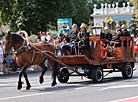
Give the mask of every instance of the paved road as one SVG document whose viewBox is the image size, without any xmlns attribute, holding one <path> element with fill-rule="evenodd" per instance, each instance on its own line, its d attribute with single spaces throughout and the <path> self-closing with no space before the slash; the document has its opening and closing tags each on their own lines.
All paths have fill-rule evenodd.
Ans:
<svg viewBox="0 0 138 102">
<path fill-rule="evenodd" d="M 5 76 L 1 76 L 0 79 L 0 102 L 49 102 L 47 101 L 52 102 L 108 102 L 112 101 L 119 102 L 132 102 L 132 101 L 129 100 L 133 100 L 133 102 L 136 102 L 138 101 L 138 65 L 137 63 L 135 68 L 137 69 L 134 73 L 133 78 L 129 79 L 123 79 L 121 74 L 122 73 L 118 72 L 111 74 L 103 80 L 103 82 L 99 84 L 96 84 L 92 83 L 90 79 L 88 79 L 84 78 L 82 81 L 80 77 L 70 77 L 70 79 L 68 83 L 66 84 L 60 84 L 58 81 L 58 85 L 55 87 L 50 87 L 51 79 L 51 73 L 49 72 L 46 73 L 44 78 L 45 80 L 45 82 L 44 83 L 40 85 L 38 80 L 39 78 L 40 72 L 36 73 L 31 73 L 28 75 L 32 86 L 31 89 L 26 91 L 25 88 L 26 85 L 24 83 L 22 90 L 17 90 L 16 86 L 17 86 L 18 75 Z M 122 99 L 127 101 L 119 101 L 122 100 Z M 24 79 L 23 77 L 23 80 L 25 83 Z"/>
</svg>

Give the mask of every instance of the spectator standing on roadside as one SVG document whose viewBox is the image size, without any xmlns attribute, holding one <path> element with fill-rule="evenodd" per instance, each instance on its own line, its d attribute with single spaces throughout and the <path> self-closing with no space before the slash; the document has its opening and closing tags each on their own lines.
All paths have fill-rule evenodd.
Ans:
<svg viewBox="0 0 138 102">
<path fill-rule="evenodd" d="M 137 63 L 138 61 L 138 42 L 136 42 L 136 45 L 134 47 L 135 59 Z"/>
<path fill-rule="evenodd" d="M 50 43 L 51 38 L 51 34 L 52 33 L 48 32 L 47 33 L 46 39 L 48 43 L 49 42 Z M 47 59 L 46 61 L 46 65 L 48 68 L 52 68 L 51 67 L 49 63 Z"/>
<path fill-rule="evenodd" d="M 38 38 L 36 36 L 34 40 L 35 42 L 36 44 L 38 42 Z"/>
<path fill-rule="evenodd" d="M 9 74 L 10 74 L 10 69 L 9 71 L 10 66 L 10 62 L 11 54 L 9 54 L 6 58 L 7 62 L 6 63 L 6 69 L 7 69 L 6 73 Z"/>
<path fill-rule="evenodd" d="M 138 35 L 136 35 L 134 39 L 134 44 L 135 46 L 138 38 Z"/>
<path fill-rule="evenodd" d="M 42 31 L 41 37 L 41 41 L 45 41 L 46 36 L 44 31 L 43 33 Z"/>
<path fill-rule="evenodd" d="M 0 43 L 2 44 L 2 48 L 4 44 L 3 43 L 3 39 L 1 34 L 0 37 Z"/>
<path fill-rule="evenodd" d="M 51 39 L 51 33 L 49 32 L 47 32 L 47 37 L 46 38 L 48 43 Z"/>
<path fill-rule="evenodd" d="M 3 56 L 2 43 L 0 41 L 0 74 L 5 74 L 2 72 L 2 68 Z"/>
<path fill-rule="evenodd" d="M 38 37 L 38 41 L 41 41 L 41 34 L 39 34 Z"/>
</svg>

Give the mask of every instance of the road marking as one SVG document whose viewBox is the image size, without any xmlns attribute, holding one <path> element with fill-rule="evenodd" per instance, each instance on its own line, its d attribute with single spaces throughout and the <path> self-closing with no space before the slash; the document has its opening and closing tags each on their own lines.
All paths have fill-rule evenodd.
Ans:
<svg viewBox="0 0 138 102">
<path fill-rule="evenodd" d="M 132 97 L 123 99 L 112 101 L 109 102 L 138 102 L 138 96 L 134 96 L 136 97 Z"/>
<path fill-rule="evenodd" d="M 17 96 L 10 97 L 0 98 L 0 101 L 5 100 L 16 99 L 25 97 L 29 97 L 41 95 L 55 93 L 56 92 L 60 92 L 74 90 L 87 88 L 85 87 L 80 87 L 82 88 L 78 87 L 80 88 L 73 88 L 60 90 L 56 91 L 48 92 L 41 93 L 31 94 L 27 95 Z M 59 86 L 58 85 L 58 87 L 59 87 Z M 55 88 L 56 88 L 56 87 L 55 86 Z"/>
<path fill-rule="evenodd" d="M 116 89 L 119 88 L 117 89 L 122 88 L 129 88 L 134 87 L 138 87 L 138 85 L 121 85 L 117 86 L 113 86 L 100 89 L 97 91 L 101 91 L 111 89 Z"/>
</svg>

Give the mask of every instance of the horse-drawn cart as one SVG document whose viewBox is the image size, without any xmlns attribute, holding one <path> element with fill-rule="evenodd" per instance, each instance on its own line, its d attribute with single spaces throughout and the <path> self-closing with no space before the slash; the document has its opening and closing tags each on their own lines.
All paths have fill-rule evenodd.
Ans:
<svg viewBox="0 0 138 102">
<path fill-rule="evenodd" d="M 22 74 L 25 77 L 27 85 L 26 90 L 30 89 L 31 86 L 27 77 L 26 70 L 29 66 L 34 65 L 38 65 L 43 69 L 42 73 L 39 78 L 39 81 L 41 85 L 44 81 L 43 75 L 44 75 L 47 69 L 47 67 L 43 64 L 44 59 L 48 59 L 51 69 L 50 69 L 53 73 L 53 81 L 51 85 L 53 86 L 57 84 L 56 81 L 56 75 L 58 76 L 58 80 L 62 83 L 66 83 L 69 79 L 69 76 L 84 76 L 90 79 L 94 82 L 102 82 L 104 76 L 108 75 L 109 74 L 104 75 L 103 73 L 106 72 L 110 73 L 118 71 L 122 72 L 123 77 L 126 78 L 131 78 L 133 74 L 134 62 L 135 62 L 134 51 L 134 38 L 132 37 L 122 37 L 120 38 L 120 42 L 121 46 L 120 47 L 116 47 L 114 46 L 118 43 L 116 42 L 111 42 L 100 38 L 100 36 L 94 37 L 89 37 L 90 48 L 86 49 L 85 51 L 86 55 L 79 55 L 79 49 L 78 51 L 78 55 L 56 56 L 57 53 L 53 46 L 47 42 L 43 41 L 36 43 L 30 44 L 27 33 L 25 31 L 21 31 L 17 34 L 12 34 L 9 32 L 6 34 L 2 34 L 5 35 L 4 44 L 5 46 L 4 51 L 5 55 L 9 54 L 10 51 L 13 47 L 14 59 L 16 63 L 17 63 L 21 70 L 19 74 L 18 89 L 19 91 L 22 87 L 23 82 L 21 80 Z M 22 33 L 26 35 L 27 44 L 25 44 L 25 41 L 21 36 L 17 35 Z M 105 48 L 103 41 L 108 42 Z M 78 70 L 78 69 L 82 68 L 83 72 Z M 109 43 L 112 43 L 112 46 L 109 46 Z"/>
<path fill-rule="evenodd" d="M 122 37 L 120 38 L 121 42 L 121 47 L 115 47 L 116 42 L 111 42 L 114 44 L 112 49 L 111 49 L 108 47 L 105 48 L 101 46 L 103 40 L 100 39 L 100 37 L 91 37 L 89 38 L 90 42 L 90 48 L 86 50 L 85 49 L 86 55 L 75 55 L 61 56 L 57 56 L 57 59 L 63 63 L 73 68 L 76 71 L 69 71 L 67 67 L 63 67 L 62 65 L 58 68 L 60 68 L 60 73 L 58 76 L 58 78 L 61 83 L 65 83 L 69 80 L 69 76 L 84 76 L 90 79 L 92 79 L 93 82 L 102 82 L 104 75 L 103 72 L 109 72 L 104 76 L 109 75 L 108 74 L 108 73 L 117 72 L 122 72 L 123 77 L 126 78 L 131 78 L 133 74 L 134 62 L 135 62 L 134 51 L 134 42 L 133 37 Z M 105 59 L 104 55 L 109 52 L 112 57 L 106 57 Z M 77 70 L 81 68 L 83 71 L 83 73 L 81 73 Z M 78 74 L 74 74 L 74 72 L 75 72 Z M 123 43 L 125 42 L 126 44 Z M 108 44 L 107 46 L 109 46 Z"/>
<path fill-rule="evenodd" d="M 85 51 L 86 55 L 69 55 L 65 56 L 61 55 L 62 56 L 56 56 L 56 58 L 53 57 L 48 54 L 51 52 L 47 51 L 43 51 L 33 46 L 31 46 L 31 47 L 44 54 L 44 55 L 58 63 L 58 66 L 55 67 L 58 69 L 58 78 L 59 82 L 64 83 L 68 82 L 69 78 L 69 76 L 84 76 L 87 78 L 92 79 L 93 82 L 102 82 L 103 78 L 109 74 L 109 73 L 116 72 L 122 72 L 123 77 L 126 78 L 131 78 L 133 74 L 134 62 L 135 62 L 134 49 L 134 38 L 132 37 L 121 37 L 120 39 L 121 47 L 115 47 L 116 44 L 118 44 L 118 42 L 111 42 L 100 38 L 100 36 L 96 37 L 89 37 L 90 48 L 86 49 Z M 108 43 L 106 47 L 103 46 L 103 41 L 109 42 Z M 109 43 L 112 43 L 113 47 L 109 46 Z M 83 73 L 78 71 L 81 69 L 83 70 Z M 105 57 L 105 55 L 109 55 L 108 54 L 112 55 L 109 57 L 110 56 Z M 104 72 L 109 72 L 105 75 L 104 76 Z M 57 49 L 55 53 L 57 54 Z"/>
</svg>

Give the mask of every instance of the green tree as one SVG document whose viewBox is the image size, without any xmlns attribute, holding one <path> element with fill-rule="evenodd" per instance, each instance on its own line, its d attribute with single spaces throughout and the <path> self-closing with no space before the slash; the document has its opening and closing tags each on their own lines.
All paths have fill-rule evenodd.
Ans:
<svg viewBox="0 0 138 102">
<path fill-rule="evenodd" d="M 136 24 L 138 21 L 136 21 L 135 12 L 132 17 L 132 19 L 130 23 L 130 34 L 137 35 L 138 32 L 136 32 L 136 28 L 137 24 Z"/>
<path fill-rule="evenodd" d="M 48 1 L 44 0 L 1 0 L 0 3 L 1 15 L 0 13 L 1 20 L 0 24 L 6 24 L 10 22 L 11 26 L 10 24 L 11 29 L 17 31 L 23 29 L 21 30 L 25 30 L 31 34 L 31 33 L 36 34 L 41 31 L 46 31 L 49 29 L 55 29 L 57 20 L 59 18 L 72 18 L 74 23 L 77 23 L 79 26 L 81 22 L 87 23 L 90 17 L 90 14 L 88 4 L 85 0 L 46 0 Z"/>
</svg>

